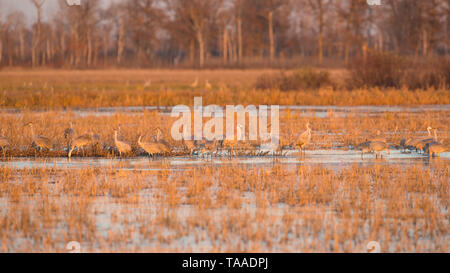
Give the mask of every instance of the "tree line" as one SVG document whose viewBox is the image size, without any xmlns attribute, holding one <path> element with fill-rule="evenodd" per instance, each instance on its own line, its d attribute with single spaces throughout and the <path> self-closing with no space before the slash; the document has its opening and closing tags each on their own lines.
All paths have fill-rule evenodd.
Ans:
<svg viewBox="0 0 450 273">
<path fill-rule="evenodd" d="M 42 20 L 42 8 L 45 0 L 27 0 L 33 4 L 38 19 L 31 26 L 27 26 L 23 12 L 10 13 L 0 20 L 0 66 L 9 66 L 88 68 L 117 66 L 132 67 L 226 67 L 273 66 L 287 64 L 293 60 L 322 64 L 332 61 L 344 64 L 371 51 L 393 52 L 399 55 L 420 56 L 448 55 L 450 49 L 450 0 L 380 0 L 380 5 L 374 5 L 378 1 L 354 0 L 125 0 L 104 6 L 97 0 L 81 0 L 81 6 L 68 6 L 65 0 L 58 0 L 58 11 L 47 21 Z"/>
</svg>

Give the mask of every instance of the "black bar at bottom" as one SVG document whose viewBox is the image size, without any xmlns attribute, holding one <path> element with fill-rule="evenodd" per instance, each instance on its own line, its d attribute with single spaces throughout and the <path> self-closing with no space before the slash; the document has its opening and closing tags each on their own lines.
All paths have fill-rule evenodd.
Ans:
<svg viewBox="0 0 450 273">
<path fill-rule="evenodd" d="M 9 263 L 16 271 L 22 266 L 31 266 L 35 269 L 72 270 L 84 273 L 85 270 L 102 270 L 98 273 L 108 270 L 120 270 L 126 272 L 162 272 L 309 272 L 313 269 L 322 271 L 331 269 L 334 273 L 336 270 L 357 271 L 376 270 L 380 272 L 397 269 L 403 272 L 423 266 L 431 273 L 433 269 L 446 268 L 448 259 L 447 254 L 331 254 L 275 253 L 224 253 L 212 254 L 208 253 L 152 254 L 138 253 L 140 254 L 0 254 L 0 262 L 4 268 Z"/>
</svg>

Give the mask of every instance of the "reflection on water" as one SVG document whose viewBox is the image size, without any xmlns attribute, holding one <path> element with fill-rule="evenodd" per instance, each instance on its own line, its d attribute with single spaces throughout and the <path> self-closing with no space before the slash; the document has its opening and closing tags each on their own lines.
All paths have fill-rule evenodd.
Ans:
<svg viewBox="0 0 450 273">
<path fill-rule="evenodd" d="M 162 162 L 168 167 L 163 170 L 180 170 L 195 166 L 211 166 L 221 164 L 230 164 L 247 165 L 250 167 L 269 167 L 274 163 L 293 166 L 300 165 L 323 165 L 333 167 L 338 167 L 358 163 L 366 165 L 381 164 L 409 164 L 414 162 L 423 161 L 423 162 L 443 160 L 450 163 L 450 152 L 442 153 L 439 157 L 435 158 L 429 159 L 427 155 L 415 153 L 403 153 L 398 150 L 391 150 L 390 155 L 382 154 L 385 157 L 376 159 L 374 154 L 366 154 L 361 159 L 361 153 L 356 150 L 315 150 L 306 152 L 306 156 L 300 157 L 296 151 L 289 151 L 286 156 L 275 157 L 271 156 L 258 157 L 244 156 L 229 158 L 227 156 L 205 157 L 196 156 L 192 157 L 163 157 L 152 160 L 146 157 L 122 158 L 74 158 L 70 159 L 64 158 L 14 158 L 8 161 L 0 161 L 0 166 L 9 167 L 20 169 L 29 168 L 53 168 L 57 169 L 72 168 L 106 167 L 124 170 L 156 171 L 161 169 Z"/>
<path fill-rule="evenodd" d="M 318 164 L 332 166 L 338 166 L 356 163 L 367 164 L 406 164 L 418 161 L 428 162 L 430 160 L 426 155 L 415 153 L 403 153 L 398 150 L 391 150 L 391 154 L 382 159 L 376 159 L 373 154 L 365 155 L 363 160 L 359 151 L 355 150 L 316 150 L 308 151 L 305 157 L 300 157 L 296 151 L 290 151 L 286 156 L 280 157 L 266 156 L 262 157 L 247 157 L 243 156 L 230 158 L 223 156 L 209 158 L 193 157 L 172 157 L 150 160 L 146 157 L 141 157 L 121 159 L 115 158 L 74 158 L 70 161 L 66 158 L 14 158 L 7 161 L 0 159 L 0 166 L 6 166 L 20 169 L 27 168 L 55 168 L 59 169 L 68 168 L 109 167 L 125 170 L 160 170 L 162 161 L 174 170 L 186 168 L 193 166 L 225 164 L 238 164 L 252 166 L 270 166 L 275 162 L 292 166 L 304 164 L 309 165 Z M 330 115 L 343 116 L 348 114 L 377 115 L 396 112 L 417 115 L 430 111 L 450 111 L 450 105 L 395 106 L 306 106 L 290 105 L 280 106 L 281 110 L 290 110 L 300 112 L 300 116 L 313 116 L 324 119 Z M 102 116 L 112 115 L 118 113 L 132 115 L 139 115 L 145 110 L 150 111 L 155 110 L 165 114 L 170 114 L 172 106 L 130 106 L 128 107 L 107 107 L 76 109 L 70 112 L 83 116 L 95 115 Z M 3 109 L 1 113 L 7 113 L 15 115 L 21 115 L 23 111 L 16 109 Z M 448 162 L 450 158 L 450 153 L 446 152 L 431 160 L 444 160 Z M 394 132 L 384 132 L 389 135 Z M 323 134 L 317 130 L 316 134 Z"/>
<path fill-rule="evenodd" d="M 410 106 L 335 106 L 329 105 L 321 106 L 299 105 L 280 105 L 280 110 L 289 110 L 301 112 L 305 116 L 314 116 L 320 118 L 325 118 L 331 113 L 336 116 L 346 116 L 347 113 L 360 114 L 374 116 L 386 113 L 394 113 L 398 112 L 414 114 L 431 111 L 446 111 L 450 110 L 450 105 L 432 105 Z M 118 113 L 131 115 L 135 115 L 144 111 L 158 111 L 163 114 L 168 114 L 172 111 L 172 106 L 120 106 L 118 107 L 107 107 L 85 108 L 70 110 L 72 112 L 81 116 L 87 116 L 91 115 L 100 116 L 109 116 Z M 7 113 L 20 114 L 22 110 L 13 108 L 4 108 L 3 111 Z"/>
</svg>

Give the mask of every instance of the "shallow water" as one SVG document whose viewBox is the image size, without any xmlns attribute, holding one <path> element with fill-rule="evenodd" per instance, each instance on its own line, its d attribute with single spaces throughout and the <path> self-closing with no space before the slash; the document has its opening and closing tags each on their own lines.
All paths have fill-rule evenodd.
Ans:
<svg viewBox="0 0 450 273">
<path fill-rule="evenodd" d="M 413 162 L 422 161 L 444 160 L 450 162 L 450 152 L 443 153 L 437 158 L 430 159 L 425 155 L 417 153 L 403 153 L 398 150 L 391 150 L 391 155 L 384 155 L 384 159 L 376 159 L 374 154 L 365 155 L 363 160 L 359 151 L 342 149 L 335 142 L 334 149 L 324 150 L 315 150 L 307 151 L 306 156 L 300 157 L 296 151 L 289 151 L 286 156 L 279 157 L 267 156 L 254 157 L 244 156 L 235 157 L 231 159 L 226 156 L 215 156 L 208 158 L 202 158 L 198 156 L 191 157 L 178 157 L 158 158 L 150 161 L 147 157 L 123 158 L 72 158 L 69 162 L 68 158 L 14 158 L 8 161 L 0 161 L 0 166 L 5 166 L 22 169 L 27 168 L 55 168 L 59 169 L 70 168 L 108 167 L 126 170 L 159 170 L 162 161 L 175 170 L 193 166 L 227 164 L 236 164 L 252 166 L 270 166 L 275 162 L 286 165 L 316 165 L 337 166 L 359 163 L 367 165 L 374 164 L 408 164 Z M 286 105 L 280 107 L 281 115 L 285 114 L 287 109 L 299 113 L 300 116 L 325 118 L 331 115 L 337 116 L 356 115 L 380 115 L 388 113 L 405 113 L 409 115 L 420 115 L 425 112 L 436 111 L 444 111 L 450 114 L 450 105 L 395 106 L 320 106 Z M 130 106 L 128 107 L 105 107 L 76 109 L 70 111 L 76 114 L 84 116 L 94 115 L 101 116 L 113 115 L 117 113 L 129 115 L 141 115 L 142 111 L 146 110 L 150 111 L 155 110 L 165 114 L 170 114 L 172 106 Z M 21 115 L 23 111 L 16 109 L 4 109 L 3 112 L 13 115 Z M 315 134 L 324 134 L 324 132 L 316 131 Z M 395 132 L 384 132 L 390 135 Z"/>
<path fill-rule="evenodd" d="M 230 159 L 226 156 L 198 156 L 188 157 L 184 156 L 174 157 L 161 157 L 153 160 L 146 157 L 120 158 L 92 158 L 88 157 L 67 159 L 68 158 L 17 158 L 7 161 L 0 161 L 0 167 L 9 167 L 18 169 L 37 168 L 49 168 L 58 169 L 75 168 L 106 167 L 123 170 L 136 171 L 157 171 L 162 169 L 160 164 L 164 163 L 167 167 L 163 170 L 182 170 L 190 167 L 203 166 L 211 166 L 223 164 L 227 164 L 242 165 L 250 167 L 270 167 L 275 163 L 289 166 L 308 165 L 317 165 L 335 167 L 339 167 L 354 164 L 372 165 L 381 164 L 408 164 L 416 162 L 423 162 L 444 161 L 450 163 L 450 152 L 441 153 L 439 157 L 429 159 L 427 155 L 416 153 L 405 153 L 398 150 L 392 150 L 388 156 L 383 151 L 383 158 L 376 158 L 374 154 L 366 154 L 361 159 L 361 153 L 356 150 L 322 150 L 306 151 L 305 155 L 301 156 L 295 151 L 291 150 L 284 156 L 238 156 Z"/>
<path fill-rule="evenodd" d="M 345 116 L 349 113 L 374 116 L 386 113 L 399 113 L 418 114 L 423 112 L 436 111 L 450 111 L 450 105 L 443 104 L 445 105 L 432 105 L 410 106 L 388 106 L 384 105 L 378 106 L 335 106 L 329 105 L 321 106 L 299 105 L 281 105 L 279 110 L 290 110 L 296 112 L 301 112 L 303 116 L 314 116 L 320 118 L 324 118 L 332 114 L 336 116 Z M 157 111 L 163 114 L 170 114 L 173 106 L 127 106 L 125 107 L 108 107 L 86 108 L 82 108 L 71 110 L 70 111 L 81 116 L 87 116 L 91 115 L 100 116 L 109 116 L 118 113 L 131 115 L 135 115 L 144 111 Z M 2 111 L 12 114 L 19 114 L 23 111 L 19 109 L 11 108 L 7 108 Z M 205 104 L 203 108 L 204 111 Z"/>
</svg>

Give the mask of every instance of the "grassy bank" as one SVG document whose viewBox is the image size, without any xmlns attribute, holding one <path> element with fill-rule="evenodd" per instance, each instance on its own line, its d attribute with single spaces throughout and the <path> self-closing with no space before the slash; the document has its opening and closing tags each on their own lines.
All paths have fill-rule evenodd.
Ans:
<svg viewBox="0 0 450 273">
<path fill-rule="evenodd" d="M 85 107 L 133 106 L 152 105 L 170 106 L 179 104 L 192 105 L 194 96 L 202 96 L 204 104 L 267 104 L 290 105 L 412 105 L 439 104 L 450 104 L 449 91 L 444 89 L 412 90 L 405 88 L 388 88 L 384 89 L 376 88 L 364 88 L 352 90 L 340 88 L 347 79 L 348 73 L 343 70 L 331 70 L 330 75 L 334 82 L 339 83 L 334 87 L 327 87 L 311 90 L 299 90 L 281 91 L 274 89 L 268 89 L 258 90 L 254 88 L 257 79 L 262 75 L 268 75 L 280 72 L 272 70 L 247 70 L 243 71 L 229 70 L 212 70 L 208 71 L 182 70 L 175 71 L 163 70 L 112 70 L 90 71 L 71 71 L 37 70 L 21 71 L 13 70 L 0 72 L 0 107 L 7 107 L 23 109 L 53 109 Z M 199 84 L 195 87 L 190 86 L 197 78 Z M 211 84 L 210 88 L 206 87 L 206 82 Z"/>
</svg>

